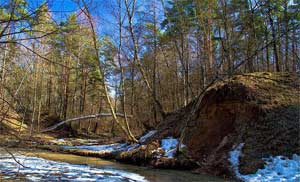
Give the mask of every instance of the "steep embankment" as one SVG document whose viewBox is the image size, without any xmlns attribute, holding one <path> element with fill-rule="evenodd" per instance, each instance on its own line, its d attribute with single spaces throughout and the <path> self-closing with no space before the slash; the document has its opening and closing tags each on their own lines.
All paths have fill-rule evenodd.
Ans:
<svg viewBox="0 0 300 182">
<path fill-rule="evenodd" d="M 34 145 L 35 145 L 36 141 L 38 141 L 41 139 L 46 140 L 50 140 L 55 138 L 55 135 L 43 134 L 32 132 L 32 136 L 30 131 L 32 128 L 25 122 L 23 117 L 17 113 L 11 110 L 6 112 L 1 116 L 0 121 L 0 147 L 30 147 Z"/>
<path fill-rule="evenodd" d="M 27 131 L 28 130 L 28 126 L 24 123 L 22 121 L 20 118 L 21 118 L 17 113 L 9 111 L 7 111 L 3 113 L 0 119 L 0 147 L 3 146 L 10 146 L 11 144 L 14 145 L 18 144 L 19 142 L 18 136 Z"/>
<path fill-rule="evenodd" d="M 24 123 L 22 122 L 20 118 L 21 118 L 17 113 L 13 112 L 6 112 L 4 116 L 1 117 L 0 127 L 0 131 L 1 130 L 5 131 L 4 130 L 8 131 L 8 130 L 16 132 L 22 132 L 28 129 L 28 126 Z"/>
<path fill-rule="evenodd" d="M 162 137 L 168 136 L 179 137 L 180 133 L 185 125 L 185 122 L 192 109 L 196 109 L 195 115 L 191 116 L 191 119 L 188 123 L 183 142 L 188 148 L 186 154 L 198 162 L 198 171 L 212 173 L 218 175 L 227 175 L 232 173 L 228 159 L 228 155 L 234 146 L 244 142 L 239 168 L 242 174 L 254 173 L 258 168 L 262 168 L 264 165 L 263 157 L 283 155 L 290 157 L 294 154 L 300 154 L 299 140 L 300 124 L 299 78 L 295 75 L 291 75 L 286 73 L 254 73 L 235 76 L 228 80 L 216 84 L 209 89 L 205 94 L 199 108 L 193 108 L 193 103 L 175 113 L 168 116 L 165 121 L 160 124 L 158 135 Z"/>
</svg>

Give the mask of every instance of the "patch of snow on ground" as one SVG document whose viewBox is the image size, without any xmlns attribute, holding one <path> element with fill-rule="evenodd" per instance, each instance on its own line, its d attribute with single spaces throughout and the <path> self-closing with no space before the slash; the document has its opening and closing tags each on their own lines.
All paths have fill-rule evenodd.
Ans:
<svg viewBox="0 0 300 182">
<path fill-rule="evenodd" d="M 241 150 L 244 144 L 241 144 L 234 148 L 234 150 L 230 152 L 229 160 L 231 163 L 233 167 L 235 173 L 237 177 L 244 181 L 249 182 L 278 182 L 276 181 L 285 182 L 299 182 L 300 180 L 300 158 L 298 155 L 294 154 L 292 158 L 292 159 L 282 156 L 279 156 L 267 158 L 263 158 L 266 162 L 264 169 L 258 169 L 258 170 L 255 174 L 243 175 L 239 173 L 238 164 L 239 166 L 239 157 L 241 154 Z"/>
<path fill-rule="evenodd" d="M 150 131 L 146 134 L 142 136 L 139 140 L 140 143 L 144 143 L 147 139 L 151 137 L 157 133 L 157 130 L 153 130 L 151 131 Z"/>
<path fill-rule="evenodd" d="M 20 175 L 25 177 L 27 181 L 78 181 L 94 181 L 117 182 L 143 182 L 147 181 L 144 177 L 138 174 L 133 173 L 121 170 L 111 169 L 104 169 L 93 167 L 86 165 L 76 165 L 63 162 L 57 162 L 36 157 L 29 157 L 22 155 L 15 155 L 16 160 L 27 167 L 20 166 L 9 154 L 5 154 L 0 156 L 0 174 L 1 172 L 0 180 L 5 178 L 6 179 L 10 178 L 13 179 Z"/>
<path fill-rule="evenodd" d="M 229 160 L 231 163 L 233 167 L 233 169 L 236 175 L 239 176 L 240 176 L 239 169 L 238 170 L 239 162 L 239 158 L 241 154 L 241 151 L 244 145 L 244 143 L 239 144 L 238 146 L 234 146 L 234 150 L 231 151 L 229 155 Z"/>
<path fill-rule="evenodd" d="M 180 143 L 179 147 L 180 149 L 184 149 L 188 147 L 184 144 L 182 143 Z"/>
<path fill-rule="evenodd" d="M 176 151 L 176 147 L 178 143 L 178 140 L 171 137 L 164 139 L 161 140 L 161 148 L 164 149 L 165 153 L 165 156 L 169 158 L 173 158 L 174 154 Z"/>
<path fill-rule="evenodd" d="M 141 145 L 136 143 L 134 144 L 132 144 L 128 146 L 126 151 L 130 151 L 139 147 Z"/>
<path fill-rule="evenodd" d="M 63 139 L 57 139 L 58 142 L 65 142 L 65 140 Z"/>
<path fill-rule="evenodd" d="M 86 145 L 97 145 L 98 143 L 98 141 L 97 140 L 87 139 L 81 139 L 67 138 L 63 139 L 63 138 L 61 139 L 54 139 L 49 141 L 52 143 L 58 145 L 67 145 L 71 143 L 75 143 L 73 142 Z"/>
<path fill-rule="evenodd" d="M 94 151 L 103 152 L 107 152 L 107 153 L 111 152 L 115 152 L 130 151 L 139 147 L 141 145 L 139 144 L 130 144 L 130 145 L 126 143 L 113 143 L 115 144 L 101 145 L 90 145 L 72 146 L 63 146 L 64 149 L 81 149 Z"/>
<path fill-rule="evenodd" d="M 126 143 L 113 143 L 115 144 L 101 145 L 89 145 L 73 146 L 65 146 L 62 148 L 69 149 L 81 149 L 94 151 L 111 152 L 115 152 L 127 150 L 128 144 Z"/>
<path fill-rule="evenodd" d="M 52 143 L 57 144 L 67 143 L 66 142 L 64 139 L 54 139 L 49 141 Z"/>
</svg>

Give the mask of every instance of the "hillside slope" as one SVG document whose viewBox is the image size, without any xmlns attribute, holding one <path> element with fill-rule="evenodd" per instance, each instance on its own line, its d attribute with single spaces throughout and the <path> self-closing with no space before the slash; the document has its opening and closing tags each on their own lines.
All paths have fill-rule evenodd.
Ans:
<svg viewBox="0 0 300 182">
<path fill-rule="evenodd" d="M 235 76 L 225 81 L 220 82 L 208 89 L 203 98 L 199 108 L 193 108 L 194 103 L 190 103 L 187 107 L 169 115 L 158 127 L 158 132 L 155 138 L 160 138 L 171 136 L 178 138 L 192 109 L 196 109 L 196 114 L 192 116 L 188 124 L 183 140 L 188 149 L 185 154 L 198 162 L 198 171 L 210 173 L 217 175 L 227 175 L 232 173 L 228 159 L 228 155 L 234 146 L 244 142 L 242 151 L 243 155 L 240 160 L 240 172 L 243 174 L 254 173 L 258 168 L 262 168 L 264 165 L 263 157 L 282 155 L 290 157 L 294 154 L 300 154 L 300 123 L 299 78 L 295 75 L 291 75 L 287 73 L 254 73 Z"/>
<path fill-rule="evenodd" d="M 0 130 L 7 130 L 15 132 L 22 132 L 27 130 L 28 128 L 28 126 L 24 123 L 22 123 L 21 118 L 17 113 L 13 112 L 7 112 L 5 116 L 1 118 L 3 120 L 0 123 Z"/>
</svg>

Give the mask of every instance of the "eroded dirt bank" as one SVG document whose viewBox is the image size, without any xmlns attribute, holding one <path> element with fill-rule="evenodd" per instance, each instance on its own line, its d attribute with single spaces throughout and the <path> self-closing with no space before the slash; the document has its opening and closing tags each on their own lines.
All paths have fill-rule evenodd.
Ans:
<svg viewBox="0 0 300 182">
<path fill-rule="evenodd" d="M 300 154 L 299 134 L 300 130 L 300 123 L 299 78 L 295 75 L 291 75 L 287 73 L 255 73 L 235 76 L 228 80 L 216 84 L 207 91 L 202 100 L 199 108 L 194 108 L 192 103 L 188 106 L 177 112 L 168 116 L 158 127 L 158 136 L 162 137 L 169 136 L 179 137 L 182 130 L 186 124 L 188 116 L 192 109 L 197 110 L 188 123 L 183 142 L 187 147 L 188 150 L 184 150 L 185 155 L 198 162 L 197 171 L 218 175 L 224 175 L 229 176 L 233 174 L 231 166 L 228 160 L 228 155 L 234 146 L 244 142 L 242 150 L 243 155 L 240 159 L 239 169 L 242 174 L 246 174 L 253 173 L 264 166 L 263 157 L 283 155 L 289 157 L 295 154 Z"/>
</svg>

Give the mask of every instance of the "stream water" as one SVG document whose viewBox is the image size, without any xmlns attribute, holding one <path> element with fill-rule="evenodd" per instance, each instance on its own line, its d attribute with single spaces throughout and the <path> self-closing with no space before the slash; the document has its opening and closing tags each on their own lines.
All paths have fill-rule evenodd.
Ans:
<svg viewBox="0 0 300 182">
<path fill-rule="evenodd" d="M 155 169 L 130 165 L 121 164 L 116 162 L 109 161 L 91 157 L 85 157 L 68 154 L 55 153 L 46 151 L 38 151 L 10 150 L 13 156 L 4 150 L 0 150 L 0 181 L 77 181 L 92 181 L 115 182 L 147 182 L 145 181 L 154 182 L 221 182 L 227 181 L 222 179 L 205 175 L 194 174 L 187 171 L 169 170 Z"/>
</svg>

